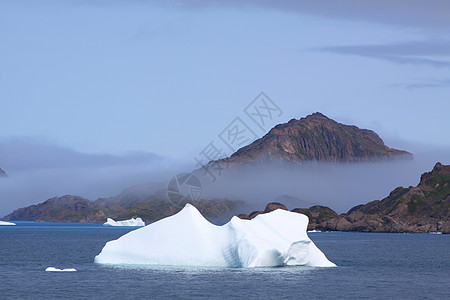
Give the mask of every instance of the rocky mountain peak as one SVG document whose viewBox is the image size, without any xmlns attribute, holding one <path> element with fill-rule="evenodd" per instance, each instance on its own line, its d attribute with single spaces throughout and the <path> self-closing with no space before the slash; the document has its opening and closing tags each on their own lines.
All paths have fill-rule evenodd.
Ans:
<svg viewBox="0 0 450 300">
<path fill-rule="evenodd" d="M 450 174 L 450 166 L 444 165 L 439 162 L 437 162 L 434 167 L 431 173 L 439 173 L 443 175 L 448 174 Z"/>
<path fill-rule="evenodd" d="M 304 118 L 306 119 L 313 119 L 332 120 L 330 119 L 326 116 L 323 114 L 319 112 L 314 112 L 316 113 L 312 113 L 312 114 L 307 116 L 307 117 Z"/>
<path fill-rule="evenodd" d="M 420 180 L 419 187 L 423 187 L 432 186 L 437 188 L 440 184 L 444 184 L 447 182 L 442 182 L 442 179 L 450 179 L 450 165 L 443 165 L 439 162 L 437 162 L 432 170 L 432 171 L 422 174 Z"/>
<path fill-rule="evenodd" d="M 293 119 L 286 123 L 280 124 L 271 129 L 265 136 L 238 150 L 229 159 L 230 163 L 244 163 L 260 161 L 286 161 L 290 162 L 319 161 L 335 162 L 368 161 L 401 158 L 412 158 L 411 153 L 405 151 L 393 149 L 386 146 L 381 138 L 373 131 L 339 123 L 318 112 L 300 119 Z"/>
</svg>

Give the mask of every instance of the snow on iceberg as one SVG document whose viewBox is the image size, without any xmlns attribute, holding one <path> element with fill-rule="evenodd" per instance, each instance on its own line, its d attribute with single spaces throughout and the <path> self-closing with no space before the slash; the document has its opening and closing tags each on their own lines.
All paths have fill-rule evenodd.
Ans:
<svg viewBox="0 0 450 300">
<path fill-rule="evenodd" d="M 102 225 L 107 226 L 145 226 L 145 222 L 140 218 L 136 218 L 136 219 L 133 218 L 128 220 L 120 221 L 116 221 L 110 218 L 107 218 L 107 222 L 106 222 Z"/>
<path fill-rule="evenodd" d="M 48 267 L 44 270 L 47 272 L 74 272 L 77 270 L 73 268 L 60 269 L 53 267 Z"/>
<path fill-rule="evenodd" d="M 16 225 L 16 224 L 12 222 L 0 221 L 0 225 L 9 226 L 11 226 Z"/>
<path fill-rule="evenodd" d="M 287 211 L 278 209 L 269 213 L 259 215 L 251 220 L 244 220 L 234 217 L 226 224 L 222 226 L 217 226 L 208 222 L 193 205 L 187 204 L 179 213 L 124 235 L 116 240 L 107 242 L 100 254 L 95 257 L 95 262 L 103 264 L 154 265 L 236 267 L 268 267 L 288 265 L 299 265 L 323 267 L 337 266 L 328 260 L 325 256 L 308 237 L 306 231 L 308 223 L 308 217 L 302 214 Z"/>
</svg>

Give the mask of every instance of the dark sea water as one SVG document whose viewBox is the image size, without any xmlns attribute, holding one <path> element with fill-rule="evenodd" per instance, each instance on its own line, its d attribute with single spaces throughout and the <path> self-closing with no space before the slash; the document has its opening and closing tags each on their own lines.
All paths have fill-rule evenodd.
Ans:
<svg viewBox="0 0 450 300">
<path fill-rule="evenodd" d="M 450 299 L 450 235 L 350 233 L 337 232 L 309 233 L 311 238 L 330 260 L 337 264 L 338 268 L 317 268 L 295 267 L 243 269 L 201 268 L 165 268 L 161 267 L 141 268 L 102 266 L 93 263 L 94 257 L 99 253 L 106 242 L 119 237 L 133 229 L 128 228 L 106 227 L 96 224 L 70 224 L 18 222 L 18 226 L 0 226 L 0 299 L 189 299 L 193 298 L 214 299 L 239 298 L 248 299 Z M 78 272 L 68 273 L 44 272 L 49 265 L 58 268 L 76 268 Z"/>
</svg>

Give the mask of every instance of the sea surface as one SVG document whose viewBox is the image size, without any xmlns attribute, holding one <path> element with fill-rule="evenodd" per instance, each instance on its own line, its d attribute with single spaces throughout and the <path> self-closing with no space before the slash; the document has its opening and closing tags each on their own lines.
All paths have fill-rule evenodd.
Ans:
<svg viewBox="0 0 450 300">
<path fill-rule="evenodd" d="M 98 224 L 73 224 L 17 222 L 17 226 L 0 226 L 0 299 L 228 299 L 232 298 L 251 299 L 450 299 L 450 235 L 418 234 L 391 234 L 328 232 L 309 233 L 310 237 L 329 259 L 339 266 L 334 268 L 289 267 L 244 269 L 160 267 L 126 267 L 98 265 L 93 263 L 94 257 L 99 253 L 106 242 L 117 238 L 135 228 L 104 227 Z M 78 272 L 45 272 L 48 266 L 59 268 L 75 268 Z"/>
</svg>

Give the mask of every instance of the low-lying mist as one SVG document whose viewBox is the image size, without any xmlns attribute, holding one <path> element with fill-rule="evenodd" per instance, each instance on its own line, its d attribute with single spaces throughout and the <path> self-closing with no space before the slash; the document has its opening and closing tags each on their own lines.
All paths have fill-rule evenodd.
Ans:
<svg viewBox="0 0 450 300">
<path fill-rule="evenodd" d="M 212 184 L 209 175 L 204 175 L 201 169 L 195 173 L 202 182 L 202 199 L 222 198 L 245 201 L 246 205 L 241 212 L 248 213 L 252 210 L 263 210 L 266 204 L 273 201 L 282 202 L 290 209 L 298 207 L 309 207 L 316 204 L 328 206 L 340 213 L 345 212 L 356 205 L 383 199 L 397 186 L 414 186 L 418 184 L 421 174 L 430 171 L 436 162 L 450 164 L 450 149 L 412 145 L 406 145 L 402 148 L 414 153 L 414 160 L 365 163 L 333 164 L 323 163 L 305 164 L 299 167 L 263 166 L 234 170 L 227 170 Z M 52 197 L 61 196 L 68 194 L 77 195 L 93 200 L 102 197 L 115 196 L 129 186 L 154 182 L 161 182 L 163 187 L 174 176 L 179 173 L 192 171 L 192 165 L 179 163 L 149 154 L 116 155 L 84 154 L 72 150 L 32 144 L 15 144 L 17 149 L 0 140 L 0 166 L 8 173 L 9 177 L 0 179 L 0 217 L 10 213 L 15 209 L 42 202 Z"/>
<path fill-rule="evenodd" d="M 186 165 L 178 164 L 169 159 L 150 153 L 133 153 L 121 155 L 107 154 L 94 154 L 84 153 L 50 143 L 28 138 L 13 138 L 9 139 L 0 139 L 0 168 L 4 169 L 9 177 L 0 179 L 0 218 L 16 209 L 42 202 L 52 197 L 61 196 L 68 194 L 77 195 L 93 200 L 102 197 L 109 197 L 119 194 L 123 189 L 136 184 L 158 181 L 168 181 L 173 174 L 190 168 Z"/>
<path fill-rule="evenodd" d="M 450 151 L 439 151 L 418 151 L 413 160 L 404 160 L 362 163 L 318 163 L 306 164 L 296 167 L 267 166 L 251 167 L 237 171 L 232 169 L 221 176 L 212 184 L 209 175 L 199 172 L 203 185 L 203 195 L 208 198 L 219 197 L 245 201 L 249 210 L 263 210 L 268 202 L 275 201 L 284 203 L 289 209 L 319 205 L 327 206 L 339 213 L 347 212 L 351 208 L 357 205 L 385 198 L 395 188 L 399 186 L 416 186 L 419 182 L 421 173 L 431 171 L 436 162 L 450 163 Z"/>
</svg>

